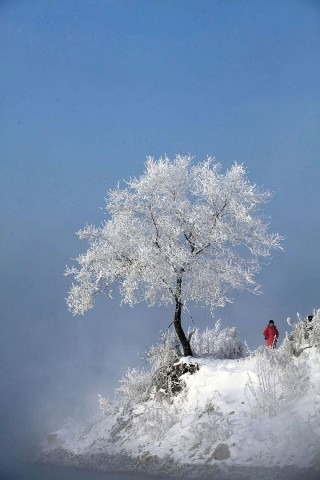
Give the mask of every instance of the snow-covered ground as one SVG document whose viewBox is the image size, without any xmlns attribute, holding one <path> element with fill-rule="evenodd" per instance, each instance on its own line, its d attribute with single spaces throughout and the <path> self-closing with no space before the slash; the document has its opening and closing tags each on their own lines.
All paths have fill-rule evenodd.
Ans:
<svg viewBox="0 0 320 480">
<path fill-rule="evenodd" d="M 171 397 L 170 401 L 157 395 L 148 401 L 126 404 L 100 400 L 101 409 L 95 418 L 84 425 L 72 423 L 48 436 L 48 445 L 44 446 L 42 460 L 79 466 L 89 466 L 102 469 L 134 470 L 204 478 L 217 470 L 234 473 L 231 478 L 250 478 L 241 475 L 241 471 L 270 471 L 281 468 L 289 474 L 286 478 L 297 478 L 290 474 L 290 469 L 298 467 L 314 475 L 306 478 L 320 478 L 320 357 L 315 348 L 307 349 L 298 357 L 276 350 L 261 348 L 246 358 L 221 360 L 206 356 L 195 358 L 200 368 L 195 374 L 186 373 L 183 377 L 186 386 L 179 394 Z M 270 478 L 256 475 L 251 478 Z"/>
</svg>

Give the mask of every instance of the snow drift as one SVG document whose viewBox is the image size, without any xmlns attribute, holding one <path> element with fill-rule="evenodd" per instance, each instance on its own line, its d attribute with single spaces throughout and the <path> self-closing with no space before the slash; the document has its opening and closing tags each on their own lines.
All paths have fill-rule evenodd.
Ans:
<svg viewBox="0 0 320 480">
<path fill-rule="evenodd" d="M 313 338 L 309 331 L 307 338 L 301 334 L 299 354 L 292 354 L 292 346 L 298 334 L 288 336 L 278 351 L 262 347 L 243 358 L 215 358 L 209 354 L 191 358 L 181 358 L 177 363 L 197 362 L 198 370 L 194 373 L 185 373 L 181 378 L 184 386 L 178 394 L 170 395 L 164 389 L 150 390 L 147 399 L 143 394 L 145 389 L 133 391 L 128 385 L 142 386 L 148 378 L 148 372 L 130 371 L 130 375 L 123 382 L 115 402 L 99 396 L 100 410 L 93 420 L 82 425 L 70 423 L 50 435 L 41 455 L 41 460 L 109 470 L 134 470 L 173 475 L 188 475 L 203 479 L 215 471 L 236 472 L 238 467 L 247 468 L 273 469 L 298 467 L 314 474 L 315 479 L 320 473 L 320 365 L 319 346 L 312 344 Z M 314 320 L 317 332 L 319 319 L 318 311 Z M 301 333 L 301 328 L 296 327 L 292 330 Z"/>
</svg>

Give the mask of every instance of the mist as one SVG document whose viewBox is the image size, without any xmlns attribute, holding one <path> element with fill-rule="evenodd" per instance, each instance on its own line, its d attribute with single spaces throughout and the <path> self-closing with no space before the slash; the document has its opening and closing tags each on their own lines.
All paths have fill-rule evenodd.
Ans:
<svg viewBox="0 0 320 480">
<path fill-rule="evenodd" d="M 270 318 L 278 325 L 281 341 L 288 327 L 286 319 L 289 315 L 294 321 L 297 312 L 304 316 L 319 306 L 320 258 L 319 122 L 320 114 L 320 9 L 317 2 L 272 1 L 255 4 L 246 0 L 239 2 L 191 1 L 161 2 L 70 1 L 66 2 L 19 1 L 0 3 L 0 49 L 3 73 L 1 77 L 0 249 L 1 263 L 0 281 L 1 317 L 0 346 L 0 469 L 5 478 L 28 478 L 13 472 L 17 462 L 32 458 L 49 433 L 60 428 L 67 417 L 86 418 L 98 411 L 97 394 L 112 396 L 127 368 L 143 365 L 143 352 L 159 339 L 161 332 L 172 322 L 172 309 L 120 306 L 120 298 L 98 298 L 94 309 L 80 317 L 73 317 L 64 303 L 72 280 L 64 275 L 65 267 L 88 246 L 74 234 L 87 223 L 100 225 L 104 218 L 104 197 L 121 180 L 142 174 L 146 157 L 189 152 L 199 160 L 213 154 L 225 171 L 235 161 L 246 165 L 249 180 L 274 192 L 264 211 L 272 230 L 285 236 L 284 252 L 277 252 L 263 268 L 257 279 L 264 293 L 258 296 L 240 292 L 229 305 L 216 311 L 214 320 L 206 310 L 190 307 L 191 318 L 186 312 L 183 323 L 205 328 L 221 318 L 223 328 L 236 326 L 252 350 L 263 343 L 262 331 Z"/>
</svg>

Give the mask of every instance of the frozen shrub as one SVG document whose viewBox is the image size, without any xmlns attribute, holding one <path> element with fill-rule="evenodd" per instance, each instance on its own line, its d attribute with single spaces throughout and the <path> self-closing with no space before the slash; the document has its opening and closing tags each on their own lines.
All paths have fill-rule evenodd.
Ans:
<svg viewBox="0 0 320 480">
<path fill-rule="evenodd" d="M 100 408 L 101 411 L 106 415 L 113 415 L 115 414 L 117 410 L 116 408 L 111 401 L 107 398 L 102 396 L 103 395 L 98 394 L 98 400 Z"/>
<path fill-rule="evenodd" d="M 253 404 L 252 406 L 253 416 L 262 414 L 266 414 L 270 417 L 275 416 L 282 408 L 282 401 L 285 397 L 291 399 L 302 394 L 308 389 L 309 385 L 308 371 L 305 362 L 298 361 L 286 351 L 271 349 L 262 347 L 257 350 L 254 355 L 257 366 L 257 378 L 255 382 L 249 374 L 249 378 L 245 388 L 245 392 L 248 402 Z"/>
<path fill-rule="evenodd" d="M 198 368 L 197 363 L 185 362 L 180 362 L 181 354 L 177 338 L 175 334 L 166 332 L 163 336 L 163 340 L 161 344 L 151 346 L 144 356 L 145 360 L 147 360 L 151 367 L 150 371 L 135 369 L 129 369 L 126 375 L 121 381 L 121 387 L 117 389 L 124 404 L 131 405 L 144 402 L 149 399 L 162 399 L 166 397 L 171 400 L 171 396 L 181 391 L 183 385 L 179 378 L 185 373 L 194 373 Z"/>
<path fill-rule="evenodd" d="M 156 345 L 152 345 L 149 349 L 145 354 L 145 358 L 151 366 L 153 371 L 155 371 L 162 367 L 171 365 L 177 361 L 182 355 L 179 346 L 179 342 L 175 333 L 169 333 L 167 330 L 163 335 L 162 342 Z"/>
<path fill-rule="evenodd" d="M 318 352 L 320 352 L 320 309 L 319 309 L 314 312 L 314 315 L 311 326 L 309 326 L 309 332 L 308 330 L 309 338 L 308 336 L 309 343 L 312 347 L 316 347 Z"/>
<path fill-rule="evenodd" d="M 161 344 L 151 346 L 145 354 L 145 359 L 148 361 L 152 368 L 152 376 L 149 390 L 152 398 L 162 398 L 166 397 L 171 400 L 172 396 L 181 391 L 183 387 L 183 382 L 180 377 L 186 373 L 193 373 L 198 370 L 198 366 L 196 362 L 185 361 L 182 357 L 182 354 L 179 348 L 179 342 L 175 333 L 170 333 L 166 331 L 162 338 L 163 340 Z"/>
<path fill-rule="evenodd" d="M 181 359 L 171 364 L 160 367 L 154 372 L 150 385 L 152 394 L 152 398 L 166 398 L 171 401 L 173 396 L 180 392 L 183 388 L 185 384 L 184 380 L 180 377 L 187 373 L 192 374 L 199 370 L 199 365 L 195 362 L 185 361 L 185 359 Z"/>
<path fill-rule="evenodd" d="M 285 351 L 298 357 L 302 352 L 313 347 L 320 353 L 320 309 L 313 311 L 313 319 L 310 321 L 301 317 L 299 313 L 297 313 L 297 322 L 293 324 L 289 318 L 287 321 L 291 328 L 291 332 L 286 334 L 286 337 L 281 347 L 281 351 Z"/>
<path fill-rule="evenodd" d="M 151 402 L 151 403 L 147 405 L 143 413 L 138 418 L 136 425 L 137 430 L 153 440 L 161 440 L 172 426 L 177 422 L 177 417 L 175 413 L 170 408 L 168 404 L 160 404 L 155 402 Z"/>
<path fill-rule="evenodd" d="M 189 331 L 189 335 L 192 333 L 191 342 L 191 347 L 194 353 L 195 354 L 200 356 L 205 355 L 209 355 L 219 359 L 232 359 L 241 358 L 247 356 L 249 352 L 246 343 L 239 339 L 238 331 L 236 327 L 221 329 L 221 321 L 219 319 L 215 324 L 213 329 L 206 328 L 202 333 L 197 328 L 193 332 Z"/>
<path fill-rule="evenodd" d="M 257 379 L 255 383 L 253 379 L 248 373 L 248 380 L 245 387 L 245 395 L 249 404 L 252 406 L 252 416 L 254 417 L 262 414 L 266 414 L 270 417 L 276 416 L 280 409 L 279 392 L 275 370 L 272 361 L 270 361 L 269 350 L 265 349 L 261 349 L 256 352 L 257 372 Z M 273 354 L 274 350 L 270 350 L 271 354 Z"/>
<path fill-rule="evenodd" d="M 120 380 L 121 386 L 116 390 L 120 393 L 122 402 L 127 405 L 131 405 L 144 402 L 147 398 L 147 394 L 151 379 L 151 373 L 147 372 L 143 369 L 138 369 L 134 368 L 128 370 L 125 377 Z"/>
<path fill-rule="evenodd" d="M 305 361 L 298 361 L 285 351 L 272 349 L 263 348 L 258 358 L 258 371 L 261 372 L 265 368 L 270 368 L 278 383 L 282 391 L 282 395 L 287 396 L 291 398 L 299 395 L 305 392 L 308 387 L 308 371 Z"/>
<path fill-rule="evenodd" d="M 196 425 L 195 429 L 196 435 L 202 443 L 211 445 L 218 441 L 223 441 L 229 438 L 232 434 L 232 429 L 227 415 L 217 412 L 212 412 L 205 421 L 200 423 Z"/>
<path fill-rule="evenodd" d="M 233 430 L 230 423 L 228 415 L 224 413 L 215 405 L 214 405 L 213 401 L 208 401 L 203 410 L 199 415 L 202 421 L 197 422 L 195 429 L 195 434 L 199 441 L 206 445 L 206 444 L 213 445 L 215 442 L 227 440 L 232 434 Z"/>
</svg>

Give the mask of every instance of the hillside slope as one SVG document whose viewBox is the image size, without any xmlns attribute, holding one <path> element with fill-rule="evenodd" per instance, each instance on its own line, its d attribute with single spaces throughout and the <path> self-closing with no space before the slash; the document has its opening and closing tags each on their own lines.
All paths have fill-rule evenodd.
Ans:
<svg viewBox="0 0 320 480">
<path fill-rule="evenodd" d="M 128 402 L 117 405 L 100 397 L 101 411 L 92 422 L 88 422 L 84 425 L 70 424 L 48 436 L 49 444 L 44 447 L 41 460 L 105 469 L 136 470 L 171 474 L 188 473 L 202 479 L 217 467 L 234 471 L 239 467 L 268 469 L 293 466 L 303 468 L 320 475 L 320 357 L 315 349 L 309 349 L 296 358 L 284 352 L 262 348 L 247 357 L 234 360 L 219 360 L 208 357 L 195 358 L 200 368 L 195 374 L 186 373 L 183 377 L 185 387 L 179 394 L 167 399 L 165 394 L 157 393 L 153 398 L 141 403 Z"/>
</svg>

